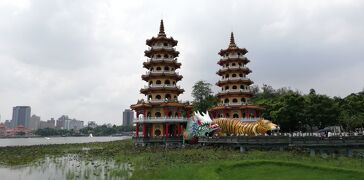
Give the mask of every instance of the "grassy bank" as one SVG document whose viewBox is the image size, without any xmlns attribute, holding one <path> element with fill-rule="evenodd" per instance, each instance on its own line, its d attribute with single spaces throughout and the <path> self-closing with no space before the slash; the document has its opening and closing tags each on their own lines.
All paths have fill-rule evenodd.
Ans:
<svg viewBox="0 0 364 180">
<path fill-rule="evenodd" d="M 109 142 L 80 144 L 52 145 L 48 145 L 23 147 L 0 147 L 0 164 L 5 165 L 20 165 L 29 164 L 48 156 L 61 156 L 65 154 L 75 154 L 90 159 L 96 158 L 111 159 L 121 162 L 127 162 L 131 163 L 134 169 L 132 179 L 236 179 L 295 179 L 296 176 L 299 179 L 364 179 L 364 165 L 361 159 L 342 157 L 310 157 L 299 152 L 285 152 L 273 151 L 269 152 L 253 151 L 249 151 L 246 153 L 241 153 L 237 150 L 225 148 L 213 148 L 192 146 L 184 148 L 167 149 L 159 147 L 136 148 L 130 140 Z M 115 174 L 118 174 L 118 170 L 115 170 Z"/>
</svg>

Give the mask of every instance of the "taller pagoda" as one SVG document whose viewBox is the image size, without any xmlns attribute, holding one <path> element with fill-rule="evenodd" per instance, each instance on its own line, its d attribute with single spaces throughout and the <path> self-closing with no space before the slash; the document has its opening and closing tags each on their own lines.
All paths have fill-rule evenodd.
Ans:
<svg viewBox="0 0 364 180">
<path fill-rule="evenodd" d="M 145 95 L 147 99 L 138 100 L 136 104 L 131 105 L 131 109 L 135 110 L 137 114 L 137 118 L 133 120 L 136 125 L 136 142 L 146 143 L 153 139 L 152 141 L 165 140 L 171 137 L 177 138 L 182 136 L 183 130 L 185 129 L 188 119 L 192 113 L 192 106 L 187 102 L 181 102 L 177 97 L 185 91 L 176 84 L 184 77 L 175 71 L 181 67 L 181 63 L 177 62 L 177 58 L 179 53 L 175 48 L 178 42 L 171 37 L 167 37 L 164 30 L 163 20 L 161 19 L 159 32 L 157 36 L 146 40 L 146 45 L 150 47 L 144 53 L 146 57 L 148 57 L 147 61 L 143 63 L 143 67 L 147 69 L 147 72 L 140 77 L 149 84 L 140 90 L 140 92 Z M 139 137 L 139 126 L 142 130 L 142 138 Z"/>
<path fill-rule="evenodd" d="M 218 105 L 209 109 L 210 114 L 214 117 L 238 118 L 244 121 L 255 120 L 260 117 L 263 108 L 254 105 L 250 103 L 250 99 L 253 95 L 253 92 L 250 86 L 254 82 L 248 78 L 247 75 L 252 72 L 246 65 L 250 62 L 248 58 L 244 56 L 248 51 L 244 48 L 239 48 L 235 43 L 234 36 L 231 32 L 230 43 L 227 49 L 223 49 L 218 53 L 221 57 L 217 64 L 218 64 L 222 67 L 216 73 L 222 78 L 215 84 L 221 88 L 221 89 L 217 95 L 219 100 Z"/>
</svg>

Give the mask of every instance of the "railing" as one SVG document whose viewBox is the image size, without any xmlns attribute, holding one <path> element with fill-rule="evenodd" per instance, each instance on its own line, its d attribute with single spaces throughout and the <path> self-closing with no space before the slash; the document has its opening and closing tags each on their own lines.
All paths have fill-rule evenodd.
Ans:
<svg viewBox="0 0 364 180">
<path fill-rule="evenodd" d="M 186 122 L 190 119 L 182 117 L 148 117 L 146 118 L 137 118 L 133 119 L 133 122 L 136 123 L 149 123 L 150 121 L 150 123 L 154 122 L 152 123 L 161 122 Z"/>
<path fill-rule="evenodd" d="M 151 58 L 147 60 L 147 62 L 156 61 L 158 60 L 163 61 L 175 61 L 178 59 L 176 58 L 166 58 L 162 57 L 160 58 Z"/>
<path fill-rule="evenodd" d="M 231 58 L 235 58 L 248 59 L 243 55 L 230 55 L 226 57 L 222 57 L 221 59 L 224 60 Z"/>
<path fill-rule="evenodd" d="M 249 69 L 245 66 L 231 66 L 227 67 L 224 67 L 220 69 L 223 70 L 227 70 L 232 69 L 230 70 L 237 69 Z"/>
<path fill-rule="evenodd" d="M 152 88 L 157 87 L 161 88 L 165 87 L 170 88 L 180 88 L 180 86 L 175 85 L 161 84 L 151 84 L 153 85 L 144 86 L 145 89 L 152 87 Z"/>
<path fill-rule="evenodd" d="M 251 80 L 249 78 L 243 77 L 233 77 L 229 78 L 225 78 L 220 80 L 221 81 L 236 80 Z"/>
<path fill-rule="evenodd" d="M 230 89 L 221 91 L 220 93 L 227 93 L 232 92 L 230 93 L 239 92 L 243 92 L 248 93 L 252 92 L 251 88 L 247 88 L 249 89 Z"/>
<path fill-rule="evenodd" d="M 174 71 L 166 71 L 162 70 L 156 71 L 158 70 L 154 70 L 152 71 L 148 71 L 147 70 L 146 75 L 152 74 L 150 73 L 157 74 L 174 74 L 179 75 L 179 73 Z"/>
<path fill-rule="evenodd" d="M 241 121 L 246 122 L 254 122 L 259 120 L 260 119 L 262 118 L 260 117 L 251 117 L 245 118 L 247 117 L 243 118 L 240 118 Z"/>
<path fill-rule="evenodd" d="M 154 103 L 169 102 L 185 103 L 186 103 L 188 102 L 184 102 L 177 100 L 173 100 L 163 99 L 165 100 L 162 99 L 160 100 L 148 100 L 148 102 Z"/>
<path fill-rule="evenodd" d="M 176 50 L 175 48 L 168 46 L 151 46 L 153 47 L 149 47 L 148 50 L 157 49 L 163 49 Z"/>
</svg>

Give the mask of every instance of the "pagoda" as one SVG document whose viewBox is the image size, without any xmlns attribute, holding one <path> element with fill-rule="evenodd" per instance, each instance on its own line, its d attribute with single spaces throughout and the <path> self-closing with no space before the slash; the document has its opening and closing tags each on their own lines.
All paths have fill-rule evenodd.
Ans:
<svg viewBox="0 0 364 180">
<path fill-rule="evenodd" d="M 231 32 L 230 43 L 227 49 L 223 49 L 218 53 L 221 57 L 217 64 L 222 67 L 216 73 L 222 78 L 215 84 L 221 88 L 217 95 L 219 100 L 218 105 L 209 109 L 210 114 L 215 118 L 219 117 L 232 118 L 238 118 L 244 121 L 253 121 L 257 120 L 260 116 L 263 108 L 254 105 L 250 103 L 250 98 L 252 98 L 253 94 L 251 87 L 253 81 L 248 78 L 248 74 L 252 72 L 246 65 L 250 62 L 248 58 L 244 56 L 248 51 L 244 48 L 239 48 L 235 43 L 234 36 Z"/>
<path fill-rule="evenodd" d="M 167 37 L 164 30 L 163 20 L 161 20 L 159 32 L 157 36 L 146 40 L 146 45 L 150 47 L 144 53 L 146 57 L 148 57 L 147 61 L 143 63 L 143 67 L 147 69 L 147 72 L 141 76 L 142 80 L 146 81 L 148 85 L 147 85 L 139 91 L 146 96 L 146 100 L 140 100 L 135 104 L 131 105 L 131 109 L 136 110 L 137 117 L 134 121 L 136 128 L 135 142 L 144 144 L 152 141 L 155 142 L 166 142 L 167 139 L 180 139 L 182 143 L 182 133 L 186 126 L 187 121 L 192 113 L 192 105 L 188 102 L 181 102 L 177 97 L 185 91 L 176 84 L 184 77 L 175 71 L 180 68 L 181 64 L 177 60 L 179 53 L 175 48 L 178 42 L 172 37 Z M 142 129 L 142 138 L 139 134 L 139 129 Z"/>
</svg>

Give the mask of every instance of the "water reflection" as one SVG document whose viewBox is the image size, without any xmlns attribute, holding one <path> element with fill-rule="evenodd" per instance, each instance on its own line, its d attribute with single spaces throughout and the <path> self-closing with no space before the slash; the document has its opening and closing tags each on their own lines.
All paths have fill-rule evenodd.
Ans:
<svg viewBox="0 0 364 180">
<path fill-rule="evenodd" d="M 97 160 L 86 157 L 84 158 L 73 154 L 69 154 L 62 157 L 47 157 L 44 159 L 31 164 L 31 165 L 26 166 L 4 167 L 0 167 L 0 179 L 7 180 L 17 179 L 24 180 L 40 180 L 44 179 L 51 180 L 68 179 L 66 180 L 79 179 L 91 179 L 104 180 L 113 179 L 111 180 L 127 179 L 132 176 L 133 168 L 130 163 L 118 163 L 112 160 L 100 159 Z"/>
</svg>

